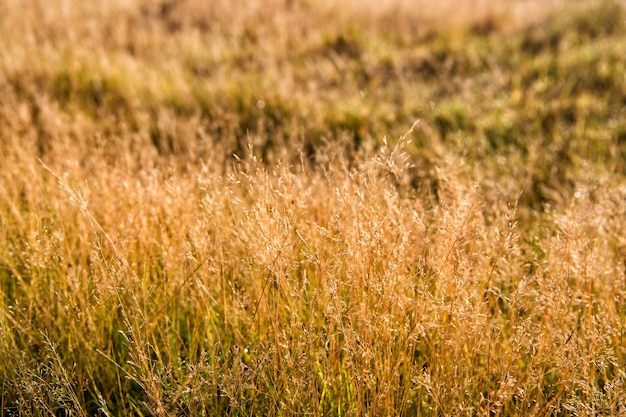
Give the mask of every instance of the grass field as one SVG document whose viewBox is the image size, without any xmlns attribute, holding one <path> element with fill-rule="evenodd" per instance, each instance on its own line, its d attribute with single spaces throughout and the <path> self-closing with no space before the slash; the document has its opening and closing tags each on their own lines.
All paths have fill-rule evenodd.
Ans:
<svg viewBox="0 0 626 417">
<path fill-rule="evenodd" d="M 325 416 L 515 416 L 626 415 L 626 10 L 622 1 L 479 1 L 347 1 L 341 5 L 307 0 L 155 1 L 0 0 L 0 416 L 281 416 L 302 415 Z"/>
</svg>

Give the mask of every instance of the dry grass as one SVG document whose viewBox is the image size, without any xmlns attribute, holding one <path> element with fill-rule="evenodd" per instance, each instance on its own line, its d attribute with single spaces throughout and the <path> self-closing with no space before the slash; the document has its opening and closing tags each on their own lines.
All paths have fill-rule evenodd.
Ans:
<svg viewBox="0 0 626 417">
<path fill-rule="evenodd" d="M 306 1 L 209 2 L 77 1 L 0 1 L 0 150 L 0 415 L 268 415 L 623 415 L 626 411 L 626 188 L 625 175 L 626 78 L 623 58 L 626 16 L 621 3 L 546 4 L 504 1 L 466 11 L 455 2 L 441 3 L 438 10 L 403 2 L 350 3 L 340 7 Z"/>
</svg>

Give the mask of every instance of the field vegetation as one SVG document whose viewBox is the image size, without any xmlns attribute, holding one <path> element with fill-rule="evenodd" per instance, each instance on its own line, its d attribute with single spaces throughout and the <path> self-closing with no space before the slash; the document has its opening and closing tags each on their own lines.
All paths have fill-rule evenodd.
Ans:
<svg viewBox="0 0 626 417">
<path fill-rule="evenodd" d="M 621 1 L 554 1 L 434 2 L 269 0 L 159 1 L 0 0 L 0 416 L 251 416 L 626 415 L 626 9 Z"/>
</svg>

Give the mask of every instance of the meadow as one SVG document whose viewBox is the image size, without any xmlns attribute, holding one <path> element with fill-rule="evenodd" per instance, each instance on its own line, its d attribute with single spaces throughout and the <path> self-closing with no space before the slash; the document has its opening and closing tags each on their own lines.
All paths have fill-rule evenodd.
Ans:
<svg viewBox="0 0 626 417">
<path fill-rule="evenodd" d="M 622 1 L 439 1 L 381 1 L 239 0 L 109 0 L 105 2 L 0 0 L 0 416 L 523 416 L 626 415 L 626 8 Z"/>
</svg>

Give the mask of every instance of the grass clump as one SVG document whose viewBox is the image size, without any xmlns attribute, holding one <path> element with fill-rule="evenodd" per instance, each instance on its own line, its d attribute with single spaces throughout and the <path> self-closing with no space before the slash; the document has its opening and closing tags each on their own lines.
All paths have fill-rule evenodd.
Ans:
<svg viewBox="0 0 626 417">
<path fill-rule="evenodd" d="M 0 46 L 3 52 L 0 70 L 0 142 L 4 160 L 0 168 L 0 408 L 3 415 L 622 415 L 625 409 L 626 235 L 623 44 L 626 28 L 622 3 L 593 2 L 559 7 L 528 3 L 532 17 L 513 4 L 498 2 L 471 15 L 442 6 L 418 14 L 399 3 L 338 6 L 295 1 L 153 3 L 137 1 L 102 4 L 0 4 Z"/>
</svg>

